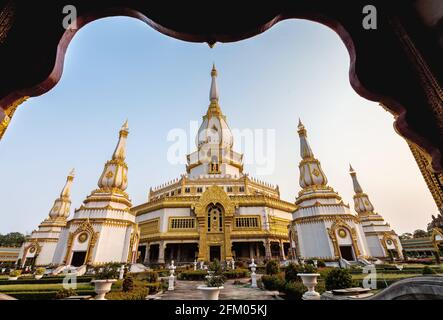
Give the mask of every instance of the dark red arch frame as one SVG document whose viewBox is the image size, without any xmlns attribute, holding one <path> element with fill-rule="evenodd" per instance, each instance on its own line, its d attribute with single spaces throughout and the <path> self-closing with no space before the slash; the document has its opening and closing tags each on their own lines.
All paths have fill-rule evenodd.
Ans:
<svg viewBox="0 0 443 320">
<path fill-rule="evenodd" d="M 435 171 L 443 172 L 443 113 L 439 109 L 443 109 L 440 83 L 443 76 L 443 63 L 440 58 L 442 52 L 433 40 L 420 25 L 411 5 L 412 1 L 372 1 L 378 12 L 378 30 L 365 30 L 362 26 L 363 8 L 368 2 L 361 0 L 305 0 L 254 2 L 241 6 L 228 3 L 211 4 L 188 1 L 177 4 L 169 3 L 158 7 L 141 0 L 119 0 L 97 1 L 84 0 L 34 1 L 7 1 L 13 12 L 8 28 L 0 29 L 6 39 L 0 45 L 0 107 L 5 110 L 17 100 L 24 96 L 38 96 L 50 90 L 60 79 L 63 69 L 64 56 L 69 43 L 75 34 L 76 30 L 65 30 L 62 26 L 62 7 L 73 4 L 78 10 L 77 30 L 88 23 L 100 18 L 112 16 L 129 16 L 142 20 L 155 29 L 169 36 L 186 41 L 214 43 L 238 41 L 261 33 L 284 19 L 298 18 L 316 21 L 330 27 L 341 37 L 350 55 L 350 83 L 358 94 L 370 100 L 381 102 L 396 118 L 394 126 L 399 134 L 418 145 L 430 155 L 432 167 Z"/>
</svg>

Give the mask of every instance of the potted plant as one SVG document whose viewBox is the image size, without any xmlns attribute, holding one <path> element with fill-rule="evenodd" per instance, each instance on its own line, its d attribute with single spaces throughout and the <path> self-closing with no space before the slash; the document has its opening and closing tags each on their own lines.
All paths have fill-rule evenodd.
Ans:
<svg viewBox="0 0 443 320">
<path fill-rule="evenodd" d="M 308 290 L 308 291 L 304 293 L 302 298 L 305 300 L 318 300 L 320 299 L 320 295 L 319 293 L 315 291 L 315 287 L 317 284 L 317 278 L 321 275 L 315 271 L 317 271 L 315 267 L 314 266 L 310 264 L 306 264 L 306 265 L 301 266 L 298 273 L 297 274 L 302 280 L 303 284 Z"/>
<path fill-rule="evenodd" d="M 196 288 L 201 291 L 203 295 L 203 300 L 218 300 L 219 298 L 220 289 L 224 289 L 223 285 L 224 283 L 224 277 L 222 272 L 222 268 L 220 263 L 218 260 L 214 260 L 209 267 L 208 274 L 205 280 L 205 285 L 201 285 Z"/>
<path fill-rule="evenodd" d="M 116 282 L 119 275 L 118 269 L 121 264 L 110 263 L 103 266 L 94 268 L 94 279 L 90 282 L 94 283 L 96 295 L 95 300 L 106 300 L 105 295 L 111 290 L 112 284 Z"/>
<path fill-rule="evenodd" d="M 17 280 L 18 278 L 21 274 L 21 270 L 12 270 L 9 275 L 8 281 L 9 280 Z"/>
<path fill-rule="evenodd" d="M 42 278 L 46 270 L 45 268 L 37 268 L 34 275 L 35 279 L 38 280 Z"/>
</svg>

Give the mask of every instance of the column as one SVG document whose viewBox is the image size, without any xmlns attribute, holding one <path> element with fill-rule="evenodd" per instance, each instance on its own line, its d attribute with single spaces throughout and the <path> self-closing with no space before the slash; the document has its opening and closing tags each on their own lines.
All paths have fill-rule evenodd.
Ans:
<svg viewBox="0 0 443 320">
<path fill-rule="evenodd" d="M 146 264 L 149 264 L 150 262 L 150 244 L 148 244 L 150 243 L 146 244 L 146 248 L 145 253 L 144 262 L 142 263 Z"/>
<path fill-rule="evenodd" d="M 265 258 L 269 260 L 270 259 L 272 259 L 271 250 L 270 241 L 269 239 L 265 239 L 264 243 L 265 249 Z"/>
<path fill-rule="evenodd" d="M 256 255 L 257 259 L 260 259 L 260 256 L 259 243 L 255 243 L 255 247 Z"/>
<path fill-rule="evenodd" d="M 158 263 L 160 263 L 164 264 L 165 262 L 164 256 L 165 250 L 165 246 L 166 246 L 164 242 L 165 241 L 160 241 L 159 248 Z"/>
<path fill-rule="evenodd" d="M 284 249 L 284 245 L 282 240 L 280 240 L 280 244 L 281 258 L 282 260 L 286 260 Z"/>
</svg>

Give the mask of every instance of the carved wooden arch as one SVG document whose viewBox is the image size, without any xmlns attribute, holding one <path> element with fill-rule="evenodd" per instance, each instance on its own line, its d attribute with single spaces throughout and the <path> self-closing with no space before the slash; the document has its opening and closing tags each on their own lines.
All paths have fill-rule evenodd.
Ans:
<svg viewBox="0 0 443 320">
<path fill-rule="evenodd" d="M 72 249 L 74 241 L 81 233 L 88 233 L 88 243 L 85 261 L 86 264 L 91 264 L 92 254 L 94 248 L 100 232 L 95 232 L 94 228 L 88 219 L 79 225 L 79 226 L 74 232 L 70 232 L 68 239 L 67 247 L 65 257 L 63 261 L 66 265 L 71 258 L 72 253 Z"/>
<path fill-rule="evenodd" d="M 335 257 L 340 259 L 341 255 L 337 237 L 337 230 L 340 228 L 346 229 L 348 231 L 351 238 L 352 244 L 356 258 L 360 257 L 361 253 L 360 249 L 358 245 L 356 229 L 347 224 L 343 219 L 339 219 L 335 221 L 334 222 L 328 230 L 328 234 L 333 244 Z"/>
<path fill-rule="evenodd" d="M 4 132 L 17 105 L 26 98 L 40 95 L 50 90 L 60 79 L 63 69 L 64 57 L 68 44 L 79 29 L 90 22 L 104 17 L 125 16 L 137 18 L 165 35 L 191 42 L 206 42 L 212 45 L 217 42 L 233 42 L 252 37 L 265 31 L 280 21 L 297 18 L 318 22 L 333 29 L 341 38 L 350 55 L 349 79 L 352 86 L 357 93 L 367 99 L 380 102 L 396 116 L 395 127 L 399 134 L 419 146 L 430 156 L 432 169 L 439 172 L 443 171 L 443 92 L 441 88 L 443 65 L 441 61 L 441 50 L 433 43 L 425 41 L 417 18 L 413 11 L 412 2 L 398 4 L 398 1 L 374 0 L 370 3 L 378 9 L 378 22 L 380 27 L 375 32 L 362 29 L 362 8 L 368 4 L 366 0 L 343 1 L 339 0 L 280 0 L 249 3 L 245 5 L 224 3 L 214 10 L 212 3 L 189 2 L 156 4 L 146 1 L 128 0 L 94 1 L 87 0 L 31 1 L 8 0 L 8 5 L 0 7 L 0 68 L 2 75 L 0 86 L 0 129 L 0 138 Z M 77 30 L 62 28 L 63 8 L 68 5 L 74 5 L 77 9 Z"/>
</svg>

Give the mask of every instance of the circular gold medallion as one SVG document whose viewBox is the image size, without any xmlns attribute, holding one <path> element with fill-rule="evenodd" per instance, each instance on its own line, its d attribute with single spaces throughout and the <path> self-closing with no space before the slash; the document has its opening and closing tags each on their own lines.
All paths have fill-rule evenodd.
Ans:
<svg viewBox="0 0 443 320">
<path fill-rule="evenodd" d="M 84 243 L 88 238 L 88 234 L 86 233 L 82 233 L 78 236 L 78 240 L 80 243 Z"/>
<path fill-rule="evenodd" d="M 347 235 L 347 233 L 345 229 L 340 229 L 338 230 L 338 234 L 341 238 L 345 238 Z"/>
<path fill-rule="evenodd" d="M 389 239 L 385 242 L 389 245 L 392 245 L 393 243 L 391 239 Z"/>
<path fill-rule="evenodd" d="M 36 250 L 36 249 L 34 246 L 30 248 L 29 251 L 30 253 L 34 253 Z"/>
</svg>

